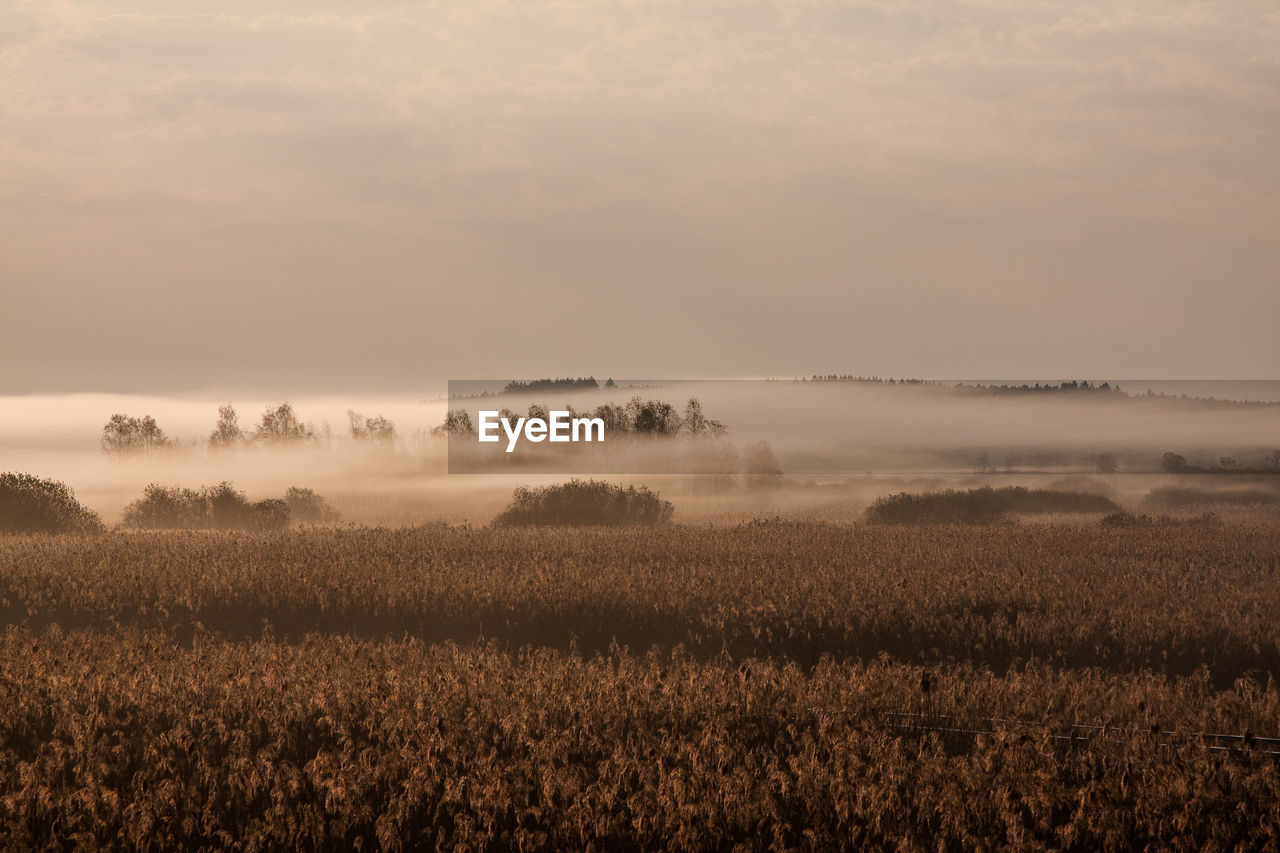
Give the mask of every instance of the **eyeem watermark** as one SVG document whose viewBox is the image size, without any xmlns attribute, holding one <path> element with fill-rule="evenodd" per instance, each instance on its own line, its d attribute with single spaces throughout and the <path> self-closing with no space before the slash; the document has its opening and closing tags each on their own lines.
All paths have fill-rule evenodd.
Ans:
<svg viewBox="0 0 1280 853">
<path fill-rule="evenodd" d="M 443 423 L 434 433 L 447 438 L 448 469 L 451 474 L 591 474 L 736 473 L 741 466 L 740 455 L 726 436 L 727 426 L 704 411 L 700 397 L 705 389 L 717 393 L 717 401 L 727 398 L 718 382 L 677 380 L 595 380 L 589 377 L 573 379 L 511 380 L 450 380 L 448 405 Z"/>
<path fill-rule="evenodd" d="M 513 426 L 511 418 L 502 416 L 499 410 L 479 410 L 478 415 L 478 441 L 488 443 L 500 442 L 499 427 L 507 439 L 506 453 L 513 453 L 521 436 L 531 442 L 538 443 L 548 439 L 551 443 L 605 441 L 605 424 L 602 418 L 575 417 L 569 410 L 551 410 L 546 419 L 538 417 L 517 417 Z"/>
</svg>

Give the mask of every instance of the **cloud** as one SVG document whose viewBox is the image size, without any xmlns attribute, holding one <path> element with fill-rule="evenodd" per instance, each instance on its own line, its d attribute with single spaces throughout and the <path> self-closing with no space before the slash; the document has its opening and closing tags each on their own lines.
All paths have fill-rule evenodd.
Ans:
<svg viewBox="0 0 1280 853">
<path fill-rule="evenodd" d="M 700 372 L 723 371 L 746 351 L 736 332 L 788 317 L 808 325 L 759 357 L 781 363 L 800 345 L 815 351 L 797 370 L 845 368 L 815 361 L 843 357 L 871 372 L 984 373 L 1024 358 L 1025 336 L 1007 330 L 1068 310 L 1078 296 L 1110 300 L 1147 347 L 1100 345 L 1099 359 L 1185 373 L 1197 362 L 1180 353 L 1172 333 L 1198 327 L 1218 303 L 1244 315 L 1210 372 L 1256 372 L 1280 355 L 1260 318 L 1274 312 L 1280 214 L 1280 18 L 1270 4 L 969 2 L 517 3 L 480 1 L 413 5 L 328 3 L 219 4 L 133 2 L 104 15 L 93 3 L 16 4 L 0 14 L 0 194 L 8 277 L 41 282 L 21 298 L 28 310 L 51 318 L 92 268 L 139 296 L 175 305 L 173 269 L 195 264 L 194 280 L 245 282 L 246 290 L 305 287 L 322 298 L 307 313 L 317 328 L 337 330 L 353 318 L 342 297 L 355 270 L 381 303 L 478 315 L 492 296 L 525 307 L 528 322 L 552 323 L 559 309 L 526 293 L 534 285 L 578 305 L 588 322 L 607 322 L 622 309 L 646 324 L 717 305 Z M 821 303 L 873 309 L 886 321 L 850 320 L 864 346 L 814 345 L 815 334 L 845 336 L 835 319 L 805 313 Z M 1102 314 L 1055 336 L 1043 368 L 1071 361 L 1076 334 L 1109 340 L 1119 327 Z M 352 347 L 407 333 L 400 311 L 384 318 L 390 329 L 353 335 Z M 967 343 L 945 326 L 959 312 L 982 329 L 986 344 Z M 514 349 L 493 362 L 513 359 L 529 337 L 499 320 Z M 221 322 L 255 336 L 260 326 L 228 311 Z M 288 307 L 264 296 L 264 312 L 283 321 Z M 208 372 L 208 360 L 192 355 L 189 371 Z M 567 348 L 547 355 L 555 364 L 573 358 Z M 785 280 L 795 304 L 774 295 Z M 455 349 L 463 331 L 442 332 Z"/>
</svg>

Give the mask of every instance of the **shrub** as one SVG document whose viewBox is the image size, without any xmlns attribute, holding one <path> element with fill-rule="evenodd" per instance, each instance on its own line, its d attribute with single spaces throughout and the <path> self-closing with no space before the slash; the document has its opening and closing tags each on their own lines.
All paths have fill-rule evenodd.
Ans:
<svg viewBox="0 0 1280 853">
<path fill-rule="evenodd" d="M 582 481 L 574 479 L 568 483 L 533 489 L 521 487 L 514 491 L 512 503 L 493 521 L 496 526 L 550 525 L 655 525 L 667 523 L 673 514 L 673 505 L 644 486 L 627 488 L 601 481 Z"/>
<path fill-rule="evenodd" d="M 1254 506 L 1266 506 L 1280 504 L 1280 493 L 1265 489 L 1247 489 L 1213 490 L 1179 487 L 1159 487 L 1150 491 L 1143 501 L 1150 506 L 1165 509 L 1174 509 L 1215 505 Z"/>
<path fill-rule="evenodd" d="M 1110 514 L 1100 520 L 1100 524 L 1107 527 L 1116 527 L 1125 528 L 1150 526 L 1154 523 L 1150 516 L 1143 514 L 1138 516 L 1124 511 Z"/>
<path fill-rule="evenodd" d="M 975 524 L 992 523 L 1012 513 L 1070 513 L 1117 512 L 1121 509 L 1113 500 L 1101 495 L 1078 492 L 1013 487 L 993 488 L 989 486 L 965 491 L 953 490 L 915 494 L 902 493 L 880 498 L 865 511 L 864 517 L 868 522 L 905 524 L 922 523 L 948 523 Z"/>
<path fill-rule="evenodd" d="M 289 487 L 286 492 L 284 501 L 287 505 L 288 512 L 292 518 L 299 521 L 315 523 L 338 521 L 339 513 L 331 507 L 323 497 L 318 495 L 311 488 Z"/>
<path fill-rule="evenodd" d="M 275 530 L 284 528 L 288 525 L 290 518 L 290 510 L 286 501 L 279 499 L 266 499 L 249 504 L 246 518 L 247 524 L 243 525 L 248 529 L 261 530 Z"/>
<path fill-rule="evenodd" d="M 13 533 L 96 533 L 104 529 L 99 516 L 79 503 L 71 490 L 64 483 L 24 473 L 2 473 L 0 477 L 0 532 Z"/>
<path fill-rule="evenodd" d="M 1154 518 L 1146 514 L 1135 515 L 1128 512 L 1118 512 L 1106 516 L 1099 521 L 1101 525 L 1109 527 L 1118 527 L 1122 528 L 1159 526 L 1168 527 L 1189 525 L 1216 527 L 1222 524 L 1220 517 L 1213 513 L 1207 512 L 1190 519 L 1180 519 L 1167 515 L 1160 515 Z"/>
<path fill-rule="evenodd" d="M 143 498 L 130 504 L 124 512 L 123 524 L 127 527 L 174 529 L 230 529 L 271 530 L 283 528 L 289 521 L 289 505 L 279 498 L 250 503 L 244 493 L 237 490 L 229 483 L 223 482 L 217 486 L 189 489 L 151 484 L 146 487 Z"/>
</svg>

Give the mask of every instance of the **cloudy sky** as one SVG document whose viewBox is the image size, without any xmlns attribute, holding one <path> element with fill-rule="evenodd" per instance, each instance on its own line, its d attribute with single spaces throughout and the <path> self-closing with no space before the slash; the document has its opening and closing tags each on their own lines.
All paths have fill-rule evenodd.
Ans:
<svg viewBox="0 0 1280 853">
<path fill-rule="evenodd" d="M 515 2 L 77 2 L 8 0 L 0 11 L 0 393 L 79 390 L 163 393 L 212 388 L 290 393 L 355 390 L 417 392 L 452 378 L 581 373 L 627 376 L 748 376 L 843 372 L 940 377 L 1280 377 L 1280 2 L 1037 2 L 1030 0 Z"/>
</svg>

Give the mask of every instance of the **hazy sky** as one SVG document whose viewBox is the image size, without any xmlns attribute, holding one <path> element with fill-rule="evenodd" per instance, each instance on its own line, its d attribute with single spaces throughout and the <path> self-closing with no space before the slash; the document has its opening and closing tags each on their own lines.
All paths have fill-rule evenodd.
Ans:
<svg viewBox="0 0 1280 853">
<path fill-rule="evenodd" d="M 929 376 L 1280 377 L 1280 2 L 1035 2 L 1031 0 L 848 2 L 423 2 L 7 2 L 0 16 L 0 393 L 69 390 L 167 392 L 210 387 L 277 392 L 440 389 L 445 378 L 530 375 L 719 376 L 844 372 Z"/>
</svg>

